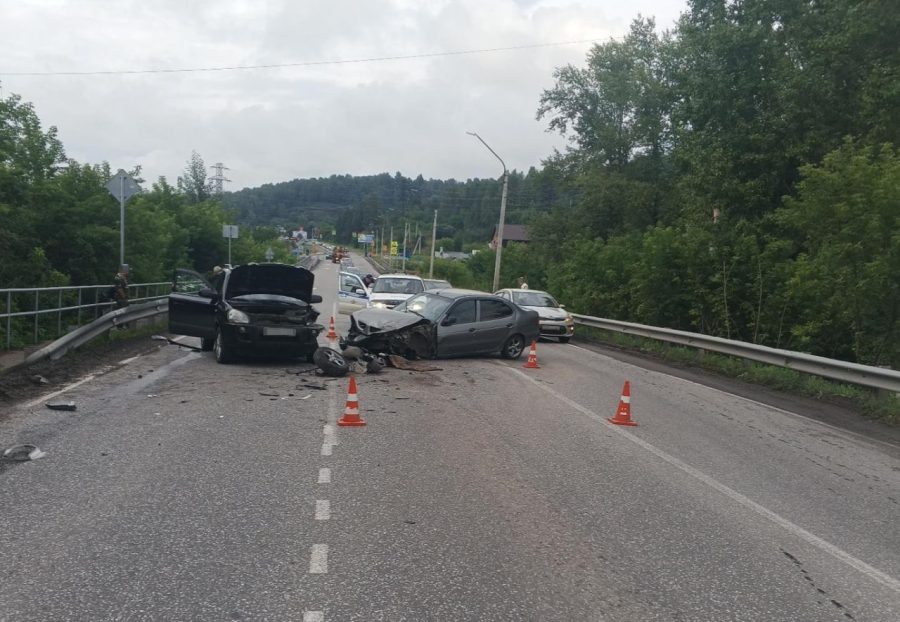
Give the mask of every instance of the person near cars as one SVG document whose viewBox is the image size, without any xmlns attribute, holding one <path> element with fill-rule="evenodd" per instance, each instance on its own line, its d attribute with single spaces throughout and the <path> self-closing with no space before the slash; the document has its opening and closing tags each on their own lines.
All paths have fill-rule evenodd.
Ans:
<svg viewBox="0 0 900 622">
<path fill-rule="evenodd" d="M 369 273 L 364 276 L 362 280 L 363 280 L 363 284 L 367 287 L 371 287 L 374 282 L 376 281 L 375 276 Z"/>
<path fill-rule="evenodd" d="M 528 285 L 524 276 L 522 276 L 518 278 L 518 287 L 521 289 L 529 289 Z"/>
</svg>

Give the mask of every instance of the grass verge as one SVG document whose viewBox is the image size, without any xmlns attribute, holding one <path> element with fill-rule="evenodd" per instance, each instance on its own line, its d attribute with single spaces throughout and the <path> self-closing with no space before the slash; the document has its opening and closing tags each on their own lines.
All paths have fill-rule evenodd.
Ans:
<svg viewBox="0 0 900 622">
<path fill-rule="evenodd" d="M 809 397 L 821 399 L 841 399 L 850 403 L 868 417 L 882 421 L 890 425 L 900 425 L 900 399 L 896 396 L 878 397 L 873 390 L 864 387 L 833 381 L 829 379 L 784 368 L 650 339 L 583 326 L 578 326 L 578 337 L 589 342 L 645 353 L 665 361 L 684 366 L 695 367 L 751 383 Z"/>
</svg>

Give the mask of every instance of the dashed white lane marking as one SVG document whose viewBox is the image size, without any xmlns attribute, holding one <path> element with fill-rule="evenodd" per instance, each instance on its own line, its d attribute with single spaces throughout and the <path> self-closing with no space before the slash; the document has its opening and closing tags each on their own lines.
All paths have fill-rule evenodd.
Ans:
<svg viewBox="0 0 900 622">
<path fill-rule="evenodd" d="M 95 375 L 90 375 L 57 391 L 27 403 L 23 407 L 29 408 L 53 398 L 57 396 L 81 385 L 95 378 Z"/>
<path fill-rule="evenodd" d="M 123 360 L 118 363 L 120 365 L 125 365 L 141 357 L 139 356 L 141 355 L 135 355 L 137 356 L 130 357 Z"/>
<path fill-rule="evenodd" d="M 331 456 L 332 454 L 332 447 L 333 447 L 330 443 L 326 442 L 322 445 L 321 451 L 321 455 L 324 456 Z"/>
<path fill-rule="evenodd" d="M 330 468 L 320 468 L 318 478 L 318 484 L 330 484 L 332 480 L 332 474 Z"/>
<path fill-rule="evenodd" d="M 303 622 L 324 622 L 324 612 L 320 611 L 305 611 L 303 617 Z"/>
<path fill-rule="evenodd" d="M 852 436 L 866 442 L 880 444 L 895 449 L 899 446 L 897 444 L 873 438 L 832 425 L 805 415 L 794 412 L 769 404 L 713 387 L 661 371 L 654 370 L 653 372 L 673 378 L 700 387 L 739 399 L 754 404 L 797 418 L 828 428 L 840 433 Z M 572 347 L 596 356 L 610 358 L 608 356 L 574 344 L 568 344 Z M 625 364 L 633 365 L 630 362 Z"/>
<path fill-rule="evenodd" d="M 330 519 L 330 504 L 329 500 L 317 500 L 316 503 L 315 516 L 315 520 L 319 520 L 322 521 Z"/>
<path fill-rule="evenodd" d="M 330 424 L 326 424 L 323 428 L 324 438 L 324 442 L 333 445 L 337 445 L 339 444 L 336 437 L 336 431 L 334 426 Z"/>
<path fill-rule="evenodd" d="M 309 574 L 326 574 L 328 571 L 328 544 L 314 544 L 311 550 L 311 554 L 309 570 Z"/>
<path fill-rule="evenodd" d="M 603 417 L 594 413 L 576 402 L 532 378 L 520 370 L 504 365 L 507 369 L 591 419 L 598 422 L 690 476 L 723 494 L 739 504 L 770 520 L 790 533 L 832 556 L 885 587 L 900 594 L 900 581 L 849 554 L 838 547 L 795 524 L 785 518 L 732 489 L 693 467 L 622 428 L 609 422 Z"/>
</svg>

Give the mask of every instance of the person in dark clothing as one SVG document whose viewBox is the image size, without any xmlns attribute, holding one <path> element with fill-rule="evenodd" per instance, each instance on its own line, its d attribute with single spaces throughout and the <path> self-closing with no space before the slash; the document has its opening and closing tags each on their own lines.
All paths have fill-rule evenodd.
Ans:
<svg viewBox="0 0 900 622">
<path fill-rule="evenodd" d="M 122 264 L 114 278 L 113 285 L 113 299 L 116 304 L 116 308 L 122 308 L 127 307 L 129 303 L 128 292 L 128 279 L 130 270 L 128 264 Z"/>
</svg>

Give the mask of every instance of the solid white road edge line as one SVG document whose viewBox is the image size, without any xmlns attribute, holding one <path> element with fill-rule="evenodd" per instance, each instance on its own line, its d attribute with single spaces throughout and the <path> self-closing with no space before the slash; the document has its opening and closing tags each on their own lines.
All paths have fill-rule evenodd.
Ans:
<svg viewBox="0 0 900 622">
<path fill-rule="evenodd" d="M 322 521 L 330 519 L 330 504 L 329 500 L 317 500 L 316 503 L 315 516 L 315 520 L 319 520 Z"/>
<path fill-rule="evenodd" d="M 839 560 L 878 583 L 900 594 L 900 581 L 860 560 L 827 541 L 817 536 L 743 495 L 677 458 L 667 453 L 619 426 L 615 425 L 569 398 L 538 382 L 520 370 L 503 365 L 512 372 L 591 419 L 598 422 L 685 473 L 723 494 L 727 497 L 773 522 L 788 532 Z"/>
<path fill-rule="evenodd" d="M 55 397 L 91 380 L 95 378 L 95 375 L 90 375 L 65 387 L 57 391 L 32 401 L 24 404 L 24 408 L 30 408 Z"/>
<path fill-rule="evenodd" d="M 326 574 L 328 571 L 328 544 L 314 544 L 311 549 L 311 553 L 309 571 L 310 574 Z"/>
<path fill-rule="evenodd" d="M 697 386 L 701 387 L 751 403 L 771 409 L 781 413 L 807 421 L 856 438 L 869 443 L 880 444 L 897 450 L 898 445 L 889 442 L 876 439 L 829 424 L 808 416 L 794 412 L 772 405 L 701 383 L 680 377 L 666 372 L 654 370 L 646 370 L 673 378 Z M 606 357 L 621 363 L 637 367 L 641 367 L 614 358 L 574 344 L 568 344 L 572 347 L 596 356 Z"/>
<path fill-rule="evenodd" d="M 138 359 L 142 355 L 138 355 L 119 361 L 118 365 L 124 365 L 128 364 L 133 361 Z"/>
<path fill-rule="evenodd" d="M 331 469 L 323 467 L 319 469 L 318 484 L 331 484 L 332 478 Z"/>
</svg>

